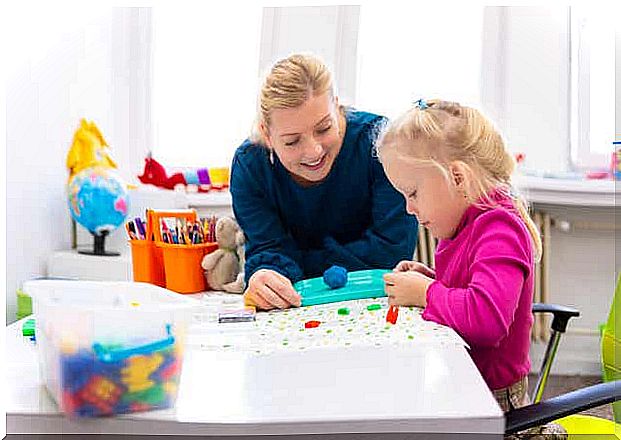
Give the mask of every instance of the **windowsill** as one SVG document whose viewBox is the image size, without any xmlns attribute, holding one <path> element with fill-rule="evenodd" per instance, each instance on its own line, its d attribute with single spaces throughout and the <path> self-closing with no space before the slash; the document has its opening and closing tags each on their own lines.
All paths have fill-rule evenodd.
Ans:
<svg viewBox="0 0 621 440">
<path fill-rule="evenodd" d="M 614 207 L 617 192 L 621 195 L 621 190 L 616 190 L 615 180 L 583 180 L 521 176 L 516 181 L 516 185 L 521 193 L 530 203 L 539 204 L 600 207 Z M 187 193 L 169 191 L 176 196 L 186 201 L 187 206 L 199 208 L 222 207 L 232 207 L 232 199 L 229 190 L 222 191 L 211 191 L 207 193 Z"/>
<path fill-rule="evenodd" d="M 583 180 L 537 177 L 531 176 L 522 176 L 516 180 L 516 185 L 526 199 L 530 202 L 536 204 L 544 204 L 578 206 L 595 207 L 614 207 L 617 192 L 614 180 Z"/>
</svg>

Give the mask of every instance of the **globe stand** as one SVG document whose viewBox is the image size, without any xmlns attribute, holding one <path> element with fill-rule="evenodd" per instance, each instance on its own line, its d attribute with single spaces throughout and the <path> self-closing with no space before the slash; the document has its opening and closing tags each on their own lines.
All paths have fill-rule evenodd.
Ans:
<svg viewBox="0 0 621 440">
<path fill-rule="evenodd" d="M 119 252 L 107 251 L 105 249 L 105 238 L 109 233 L 109 231 L 103 231 L 101 235 L 99 235 L 92 233 L 94 240 L 94 245 L 92 251 L 88 250 L 81 250 L 77 252 L 80 254 L 88 255 L 105 256 L 119 256 L 120 254 Z"/>
</svg>

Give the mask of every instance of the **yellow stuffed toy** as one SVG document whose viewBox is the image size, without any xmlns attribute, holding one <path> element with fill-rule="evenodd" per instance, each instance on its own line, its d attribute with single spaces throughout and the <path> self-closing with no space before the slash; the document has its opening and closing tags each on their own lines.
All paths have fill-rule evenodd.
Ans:
<svg viewBox="0 0 621 440">
<path fill-rule="evenodd" d="M 75 132 L 72 145 L 67 156 L 66 165 L 69 171 L 69 182 L 78 173 L 87 168 L 95 166 L 101 166 L 107 168 L 117 168 L 117 164 L 112 159 L 108 153 L 109 147 L 100 131 L 94 122 L 89 122 L 81 118 L 80 126 Z"/>
</svg>

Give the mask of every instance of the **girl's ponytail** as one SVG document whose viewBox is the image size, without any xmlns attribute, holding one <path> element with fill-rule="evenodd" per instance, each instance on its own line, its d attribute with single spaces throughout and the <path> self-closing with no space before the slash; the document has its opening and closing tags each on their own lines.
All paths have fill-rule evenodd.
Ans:
<svg viewBox="0 0 621 440">
<path fill-rule="evenodd" d="M 529 214 L 527 206 L 525 200 L 520 196 L 518 196 L 513 199 L 517 210 L 520 216 L 524 222 L 531 236 L 535 252 L 535 260 L 536 262 L 540 261 L 543 252 L 542 245 L 542 241 L 537 227 L 533 220 Z"/>
</svg>

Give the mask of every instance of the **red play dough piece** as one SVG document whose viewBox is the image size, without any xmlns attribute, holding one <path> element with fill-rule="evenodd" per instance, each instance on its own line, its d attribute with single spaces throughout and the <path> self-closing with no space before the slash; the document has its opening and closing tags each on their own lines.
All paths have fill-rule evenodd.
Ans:
<svg viewBox="0 0 621 440">
<path fill-rule="evenodd" d="M 310 321 L 308 321 L 304 324 L 307 329 L 311 328 L 315 328 L 319 326 L 321 323 L 320 321 L 312 320 Z"/>
<path fill-rule="evenodd" d="M 386 316 L 386 321 L 391 323 L 395 325 L 398 317 L 398 307 L 393 305 L 389 307 L 389 309 Z"/>
</svg>

